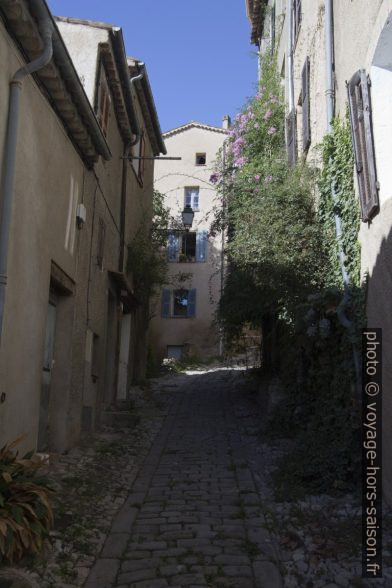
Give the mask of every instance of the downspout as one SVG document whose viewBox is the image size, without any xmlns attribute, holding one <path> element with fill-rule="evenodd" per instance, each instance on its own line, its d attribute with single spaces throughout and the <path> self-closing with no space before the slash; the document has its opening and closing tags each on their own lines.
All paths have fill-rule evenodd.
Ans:
<svg viewBox="0 0 392 588">
<path fill-rule="evenodd" d="M 335 107 L 334 76 L 334 32 L 333 9 L 333 0 L 325 0 L 325 39 L 326 61 L 326 97 L 327 119 L 327 133 L 332 134 L 332 122 L 334 117 Z M 346 308 L 350 300 L 350 291 L 349 286 L 350 278 L 345 265 L 345 254 L 343 249 L 342 240 L 343 232 L 341 218 L 337 211 L 335 214 L 335 230 L 338 247 L 339 260 L 344 288 L 344 294 L 337 310 L 337 315 L 341 324 L 352 333 L 354 329 L 353 322 L 346 316 Z M 358 385 L 360 381 L 360 359 L 359 354 L 353 345 L 353 354 L 357 383 Z M 332 180 L 331 193 L 335 206 L 337 202 L 334 180 Z"/>
<path fill-rule="evenodd" d="M 53 25 L 51 20 L 46 18 L 39 23 L 39 30 L 45 47 L 40 57 L 19 69 L 14 75 L 10 83 L 10 91 L 7 130 L 4 148 L 3 175 L 1 187 L 0 230 L 0 344 L 3 328 L 7 275 L 9 242 L 12 213 L 12 206 L 16 156 L 20 100 L 23 81 L 29 75 L 46 66 L 52 58 L 53 50 L 52 36 L 53 32 Z"/>
<path fill-rule="evenodd" d="M 124 272 L 125 238 L 125 217 L 127 181 L 127 168 L 128 160 L 131 148 L 133 146 L 137 143 L 140 138 L 141 132 L 137 116 L 135 112 L 135 136 L 130 143 L 127 144 L 124 149 L 122 176 L 121 201 L 120 235 L 121 239 L 119 265 L 119 271 Z M 132 89 L 137 81 L 142 79 L 144 75 L 143 71 L 136 76 L 130 78 L 131 92 L 131 98 L 132 96 Z M 143 66 L 145 64 L 141 63 L 139 65 Z"/>
</svg>

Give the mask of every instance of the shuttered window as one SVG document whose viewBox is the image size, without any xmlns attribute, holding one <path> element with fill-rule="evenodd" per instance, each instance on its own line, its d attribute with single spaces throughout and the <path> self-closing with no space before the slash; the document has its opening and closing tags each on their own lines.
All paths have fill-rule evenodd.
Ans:
<svg viewBox="0 0 392 588">
<path fill-rule="evenodd" d="M 196 316 L 196 289 L 192 289 L 188 291 L 188 310 L 187 314 L 188 318 L 191 318 Z"/>
<path fill-rule="evenodd" d="M 290 167 L 294 167 L 296 160 L 296 113 L 295 108 L 287 115 L 286 120 L 286 145 L 287 149 L 288 163 Z"/>
<path fill-rule="evenodd" d="M 274 3 L 271 9 L 271 27 L 270 36 L 271 54 L 273 55 L 275 50 L 276 36 L 276 7 L 275 3 Z"/>
<path fill-rule="evenodd" d="M 179 240 L 177 235 L 173 233 L 168 236 L 167 251 L 167 260 L 170 262 L 176 262 L 178 257 L 179 244 Z"/>
<path fill-rule="evenodd" d="M 98 90 L 98 100 L 96 110 L 97 118 L 103 133 L 106 137 L 107 133 L 111 101 L 110 93 L 105 72 L 103 65 L 101 65 L 100 78 Z"/>
<path fill-rule="evenodd" d="M 164 318 L 192 318 L 196 316 L 196 289 L 176 289 L 178 290 L 162 289 L 161 308 L 161 316 Z"/>
<path fill-rule="evenodd" d="M 301 0 L 294 0 L 293 5 L 293 24 L 294 28 L 293 35 L 294 43 L 296 42 L 298 35 L 302 19 L 302 11 Z"/>
<path fill-rule="evenodd" d="M 105 242 L 106 226 L 104 220 L 101 218 L 99 218 L 98 226 L 97 249 L 97 264 L 100 269 L 103 269 L 104 252 L 105 246 Z"/>
<path fill-rule="evenodd" d="M 197 232 L 196 239 L 196 262 L 206 262 L 207 258 L 207 253 L 208 233 L 206 230 L 201 230 Z"/>
<path fill-rule="evenodd" d="M 310 128 L 310 103 L 309 84 L 310 62 L 308 56 L 302 70 L 302 148 L 305 153 L 309 147 L 311 141 Z"/>
<path fill-rule="evenodd" d="M 143 158 L 145 155 L 145 140 L 143 132 L 140 138 L 140 144 L 139 157 L 141 158 L 139 161 L 138 177 L 141 183 L 142 181 L 143 183 L 144 165 L 145 160 Z"/>
<path fill-rule="evenodd" d="M 353 75 L 347 85 L 351 126 L 356 170 L 363 222 L 369 221 L 377 212 L 379 208 L 378 185 L 376 171 L 373 137 L 370 92 L 370 82 L 365 70 L 360 70 Z"/>
<path fill-rule="evenodd" d="M 170 317 L 171 295 L 171 291 L 168 289 L 163 289 L 162 291 L 161 306 L 161 314 L 163 318 L 167 318 Z"/>
</svg>

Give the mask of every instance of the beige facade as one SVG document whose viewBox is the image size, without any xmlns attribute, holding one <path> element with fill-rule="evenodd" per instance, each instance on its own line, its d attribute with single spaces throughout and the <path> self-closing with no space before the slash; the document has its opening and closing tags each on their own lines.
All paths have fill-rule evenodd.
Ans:
<svg viewBox="0 0 392 588">
<path fill-rule="evenodd" d="M 144 375 L 146 347 L 145 309 L 132 293 L 132 274 L 126 271 L 126 246 L 145 215 L 151 215 L 153 160 L 146 161 L 142 173 L 125 155 L 134 153 L 142 142 L 145 155 L 151 157 L 165 151 L 145 68 L 135 60 L 126 61 L 120 29 L 81 21 L 55 22 L 45 3 L 1 0 L 0 47 L 3 63 L 0 74 L 0 158 L 5 162 L 6 132 L 11 79 L 19 68 L 39 55 L 43 45 L 37 22 L 47 19 L 53 30 L 53 57 L 46 67 L 24 80 L 22 87 L 14 179 L 4 320 L 0 344 L 0 442 L 5 443 L 25 434 L 23 447 L 64 451 L 76 443 L 82 431 L 91 431 L 105 408 L 126 397 L 130 383 Z M 132 87 L 129 78 L 143 72 L 145 78 Z M 72 39 L 73 26 L 77 30 L 78 46 L 74 47 Z M 143 138 L 132 148 L 128 147 L 138 136 Z"/>
<path fill-rule="evenodd" d="M 359 237 L 362 247 L 362 277 L 368 276 L 367 295 L 368 327 L 383 329 L 383 417 L 384 462 L 383 479 L 385 495 L 392 503 L 392 398 L 390 392 L 392 388 L 392 326 L 391 311 L 392 289 L 391 265 L 392 215 L 392 169 L 390 162 L 392 145 L 392 0 L 366 1 L 335 0 L 332 4 L 333 10 L 333 46 L 334 84 L 333 93 L 335 114 L 344 117 L 347 105 L 347 93 L 346 84 L 358 70 L 364 70 L 370 80 L 371 114 L 376 173 L 379 184 L 378 191 L 379 206 L 367 222 L 362 222 Z M 267 1 L 247 0 L 247 10 L 252 26 L 252 42 L 260 46 L 262 51 L 270 49 L 271 41 L 275 35 L 278 64 L 286 91 L 286 97 L 289 111 L 290 94 L 289 7 L 299 11 L 297 28 L 293 17 L 293 94 L 297 125 L 297 156 L 316 161 L 320 158 L 316 148 L 327 131 L 326 40 L 326 2 L 319 0 Z M 306 58 L 309 58 L 309 106 L 311 143 L 307 152 L 303 152 L 302 137 L 301 75 Z M 271 15 L 275 17 L 272 24 Z"/>
<path fill-rule="evenodd" d="M 169 278 L 156 305 L 151 325 L 151 344 L 156 358 L 177 357 L 188 353 L 203 357 L 219 354 L 220 348 L 219 332 L 214 322 L 215 314 L 220 296 L 224 270 L 221 233 L 211 235 L 210 229 L 215 209 L 222 205 L 210 178 L 214 168 L 214 160 L 226 137 L 227 131 L 222 128 L 192 122 L 163 134 L 169 157 L 181 157 L 181 161 L 157 161 L 155 169 L 155 188 L 165 196 L 165 203 L 173 217 L 181 222 L 181 213 L 186 204 L 190 204 L 195 213 L 192 227 L 188 233 L 181 231 L 169 235 L 167 252 L 169 264 Z"/>
</svg>

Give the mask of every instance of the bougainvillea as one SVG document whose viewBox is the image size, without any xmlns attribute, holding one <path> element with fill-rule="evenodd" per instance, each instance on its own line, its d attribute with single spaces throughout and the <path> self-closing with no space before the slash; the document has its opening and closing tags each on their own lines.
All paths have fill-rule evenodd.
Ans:
<svg viewBox="0 0 392 588">
<path fill-rule="evenodd" d="M 262 74 L 259 91 L 236 117 L 225 146 L 218 159 L 216 169 L 210 179 L 217 186 L 220 196 L 225 202 L 225 214 L 217 213 L 214 226 L 225 224 L 230 236 L 227 245 L 227 254 L 233 266 L 221 304 L 221 318 L 227 327 L 240 328 L 248 313 L 253 324 L 260 324 L 261 318 L 267 311 L 288 312 L 292 315 L 295 304 L 318 283 L 320 258 L 318 254 L 319 230 L 314 209 L 313 177 L 310 169 L 300 165 L 293 169 L 288 168 L 285 146 L 284 126 L 285 110 L 280 81 L 274 58 L 265 56 L 262 66 Z M 249 300 L 241 299 L 242 311 L 235 316 L 236 305 L 227 302 L 227 291 L 234 295 L 229 281 L 235 280 L 233 268 L 247 274 L 259 294 L 256 312 L 254 299 L 249 288 Z"/>
</svg>

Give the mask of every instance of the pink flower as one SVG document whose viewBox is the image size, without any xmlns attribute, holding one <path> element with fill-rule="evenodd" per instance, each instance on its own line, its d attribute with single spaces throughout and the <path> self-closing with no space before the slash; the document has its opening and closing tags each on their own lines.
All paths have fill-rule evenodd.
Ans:
<svg viewBox="0 0 392 588">
<path fill-rule="evenodd" d="M 277 129 L 274 127 L 270 127 L 267 132 L 270 135 L 272 135 L 276 133 Z"/>
<path fill-rule="evenodd" d="M 259 129 L 260 126 L 258 122 L 257 121 L 254 125 L 255 130 L 256 129 Z"/>
<path fill-rule="evenodd" d="M 260 177 L 262 177 L 258 174 L 257 173 L 254 177 L 254 179 L 258 182 L 260 181 Z"/>
<path fill-rule="evenodd" d="M 267 183 L 271 183 L 273 180 L 273 176 L 271 175 L 269 175 L 265 177 L 264 182 Z"/>
<path fill-rule="evenodd" d="M 264 116 L 264 120 L 268 120 L 270 117 L 271 119 L 271 117 L 273 113 L 271 109 L 268 109 L 265 114 Z"/>
<path fill-rule="evenodd" d="M 271 94 L 270 97 L 270 101 L 273 103 L 278 103 L 279 101 L 278 97 L 274 95 Z"/>
<path fill-rule="evenodd" d="M 238 157 L 234 162 L 236 166 L 241 167 L 247 163 L 247 159 L 244 157 Z"/>
</svg>

